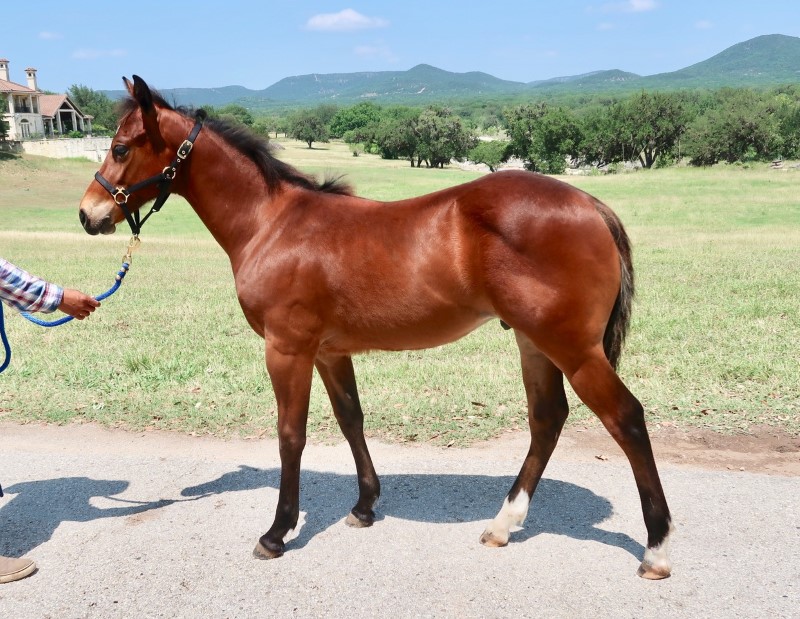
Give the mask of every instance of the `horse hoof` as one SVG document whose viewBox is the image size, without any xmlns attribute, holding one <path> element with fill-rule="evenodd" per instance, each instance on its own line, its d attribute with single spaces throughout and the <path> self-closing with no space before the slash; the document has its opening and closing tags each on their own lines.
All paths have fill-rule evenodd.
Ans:
<svg viewBox="0 0 800 619">
<path fill-rule="evenodd" d="M 253 551 L 253 556 L 258 559 L 263 560 L 267 560 L 277 558 L 284 554 L 283 548 L 268 549 L 260 540 L 256 545 Z"/>
<path fill-rule="evenodd" d="M 652 580 L 659 580 L 667 578 L 671 575 L 671 569 L 667 566 L 657 566 L 647 562 L 642 562 L 637 572 L 637 575 L 645 579 Z"/>
<path fill-rule="evenodd" d="M 488 530 L 484 531 L 480 538 L 480 543 L 488 547 L 493 547 L 497 548 L 507 546 L 508 544 L 508 538 L 503 539 L 499 537 L 492 532 Z"/>
<path fill-rule="evenodd" d="M 374 519 L 362 519 L 357 516 L 351 511 L 347 516 L 345 520 L 346 525 L 355 528 L 366 528 L 372 526 Z"/>
</svg>

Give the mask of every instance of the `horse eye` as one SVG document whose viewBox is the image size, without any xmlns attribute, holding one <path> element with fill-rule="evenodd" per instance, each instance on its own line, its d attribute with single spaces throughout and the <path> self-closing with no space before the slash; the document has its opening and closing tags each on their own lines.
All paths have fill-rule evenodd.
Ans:
<svg viewBox="0 0 800 619">
<path fill-rule="evenodd" d="M 127 146 L 120 144 L 118 144 L 113 147 L 113 153 L 116 159 L 120 159 L 124 158 L 128 154 L 129 150 Z"/>
</svg>

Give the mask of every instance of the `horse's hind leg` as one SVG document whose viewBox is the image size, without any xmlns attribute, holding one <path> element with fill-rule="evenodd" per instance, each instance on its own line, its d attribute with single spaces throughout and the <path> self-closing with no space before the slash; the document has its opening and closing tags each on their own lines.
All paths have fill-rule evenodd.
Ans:
<svg viewBox="0 0 800 619">
<path fill-rule="evenodd" d="M 568 405 L 564 390 L 562 373 L 547 357 L 542 354 L 524 334 L 515 331 L 521 358 L 522 372 L 528 403 L 528 413 L 531 436 L 530 447 L 522 467 L 498 515 L 488 526 L 480 538 L 481 543 L 490 546 L 505 546 L 508 542 L 511 527 L 522 524 L 527 514 L 529 503 L 552 453 L 568 414 Z"/>
<path fill-rule="evenodd" d="M 658 474 L 644 418 L 642 405 L 629 391 L 608 362 L 602 349 L 598 346 L 585 355 L 582 361 L 572 365 L 566 374 L 575 392 L 587 406 L 593 410 L 625 453 L 631 465 L 639 493 L 646 527 L 648 532 L 648 542 L 643 561 L 638 572 L 640 576 L 650 579 L 667 578 L 671 572 L 671 565 L 667 554 L 668 540 L 672 527 L 670 514 Z"/>
<path fill-rule="evenodd" d="M 380 494 L 380 485 L 365 440 L 363 428 L 364 418 L 359 399 L 351 356 L 317 358 L 316 366 L 328 393 L 336 419 L 351 448 L 355 462 L 359 488 L 359 499 L 346 520 L 348 525 L 356 527 L 365 527 L 373 524 L 375 516 L 373 508 Z"/>
</svg>

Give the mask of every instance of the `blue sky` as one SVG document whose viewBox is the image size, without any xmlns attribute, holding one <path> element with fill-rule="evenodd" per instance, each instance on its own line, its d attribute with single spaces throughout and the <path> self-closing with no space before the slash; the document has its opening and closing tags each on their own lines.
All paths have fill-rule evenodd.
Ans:
<svg viewBox="0 0 800 619">
<path fill-rule="evenodd" d="M 24 68 L 35 67 L 40 88 L 61 93 L 76 83 L 98 90 L 121 88 L 121 77 L 138 74 L 156 88 L 242 86 L 259 90 L 291 75 L 364 71 L 405 70 L 423 62 L 454 72 L 483 71 L 504 79 L 524 82 L 606 69 L 620 69 L 646 75 L 675 70 L 705 59 L 732 45 L 765 33 L 800 36 L 800 8 L 795 0 L 503 0 L 474 2 L 465 0 L 324 1 L 164 0 L 113 1 L 83 0 L 79 3 L 39 0 L 32 5 L 20 1 L 4 4 L 0 57 L 10 60 L 11 80 L 25 84 Z"/>
</svg>

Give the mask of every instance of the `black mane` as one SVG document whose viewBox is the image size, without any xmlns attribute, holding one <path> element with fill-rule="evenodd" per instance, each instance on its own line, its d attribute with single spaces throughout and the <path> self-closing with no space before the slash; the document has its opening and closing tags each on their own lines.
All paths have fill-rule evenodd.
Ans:
<svg viewBox="0 0 800 619">
<path fill-rule="evenodd" d="M 309 190 L 342 195 L 352 195 L 353 189 L 341 176 L 326 178 L 321 182 L 275 157 L 269 141 L 253 133 L 249 128 L 220 119 L 207 117 L 205 110 L 182 107 L 174 107 L 165 101 L 157 91 L 151 90 L 154 104 L 175 111 L 191 119 L 204 119 L 203 126 L 215 132 L 229 144 L 253 161 L 258 167 L 264 178 L 270 191 L 277 189 L 280 180 Z M 118 104 L 118 116 L 122 118 L 139 107 L 138 103 L 131 97 L 127 97 Z"/>
</svg>

